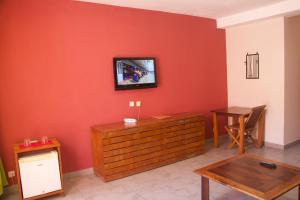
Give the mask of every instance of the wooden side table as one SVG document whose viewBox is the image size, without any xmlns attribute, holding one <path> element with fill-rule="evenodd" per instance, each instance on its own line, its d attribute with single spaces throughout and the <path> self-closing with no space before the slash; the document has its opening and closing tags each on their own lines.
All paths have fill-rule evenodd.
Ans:
<svg viewBox="0 0 300 200">
<path fill-rule="evenodd" d="M 32 145 L 28 147 L 24 147 L 22 143 L 18 143 L 14 145 L 15 162 L 16 166 L 16 171 L 18 183 L 19 193 L 19 199 L 22 200 L 24 199 L 23 196 L 20 172 L 19 161 L 18 163 L 19 158 L 25 155 L 29 155 L 35 153 L 43 152 L 47 151 L 56 150 L 58 154 L 60 174 L 61 186 L 63 187 L 59 190 L 55 191 L 32 197 L 28 198 L 25 199 L 28 200 L 39 199 L 41 198 L 50 196 L 58 194 L 64 194 L 63 179 L 62 169 L 61 154 L 61 146 L 57 139 L 49 139 L 49 142 L 46 144 L 38 144 Z"/>
<path fill-rule="evenodd" d="M 235 123 L 239 122 L 240 126 L 240 140 L 239 153 L 242 154 L 245 152 L 244 145 L 244 134 L 245 126 L 244 128 L 245 118 L 248 117 L 251 112 L 251 108 L 232 106 L 234 107 L 230 107 L 221 109 L 212 110 L 213 116 L 213 123 L 214 141 L 214 145 L 215 147 L 219 147 L 219 141 L 218 137 L 219 137 L 218 116 L 223 116 L 232 117 Z M 257 132 L 258 130 L 258 146 L 261 148 L 263 145 L 264 141 L 263 141 L 265 121 L 265 110 L 259 120 L 258 125 Z"/>
</svg>

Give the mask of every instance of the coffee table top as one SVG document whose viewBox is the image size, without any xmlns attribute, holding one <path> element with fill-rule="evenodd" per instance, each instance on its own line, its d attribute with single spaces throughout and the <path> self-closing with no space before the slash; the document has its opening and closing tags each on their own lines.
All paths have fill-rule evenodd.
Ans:
<svg viewBox="0 0 300 200">
<path fill-rule="evenodd" d="M 200 175 L 215 181 L 231 187 L 237 190 L 259 199 L 273 199 L 281 195 L 299 185 L 300 185 L 300 168 L 275 161 L 263 158 L 255 155 L 249 154 L 245 154 L 232 157 L 212 164 L 202 168 L 196 170 L 195 172 Z M 277 165 L 277 169 L 271 169 L 263 167 L 259 164 L 262 161 L 274 163 Z"/>
</svg>

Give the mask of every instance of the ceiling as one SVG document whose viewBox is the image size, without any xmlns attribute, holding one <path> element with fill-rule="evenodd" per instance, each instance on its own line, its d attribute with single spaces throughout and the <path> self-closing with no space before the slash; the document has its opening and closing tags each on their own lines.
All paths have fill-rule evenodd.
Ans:
<svg viewBox="0 0 300 200">
<path fill-rule="evenodd" d="M 79 0 L 82 1 L 113 5 L 151 10 L 163 11 L 167 12 L 183 14 L 203 17 L 215 19 L 255 9 L 288 0 Z"/>
<path fill-rule="evenodd" d="M 95 3 L 112 5 L 126 7 L 136 8 L 159 11 L 203 17 L 216 19 L 217 24 L 217 28 L 225 28 L 241 24 L 259 20 L 274 17 L 294 16 L 300 14 L 300 0 L 74 0 L 77 1 L 81 1 Z"/>
</svg>

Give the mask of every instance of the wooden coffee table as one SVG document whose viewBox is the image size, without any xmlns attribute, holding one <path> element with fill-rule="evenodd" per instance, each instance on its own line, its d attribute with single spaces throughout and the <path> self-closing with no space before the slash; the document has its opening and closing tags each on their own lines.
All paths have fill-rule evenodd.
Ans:
<svg viewBox="0 0 300 200">
<path fill-rule="evenodd" d="M 230 187 L 258 199 L 265 200 L 274 199 L 282 195 L 292 189 L 298 186 L 298 200 L 300 200 L 300 168 L 275 161 L 269 160 L 255 155 L 247 154 L 240 155 L 214 163 L 205 167 L 195 170 L 196 173 L 202 176 L 202 200 L 209 200 L 209 179 Z M 278 167 L 275 169 L 266 168 L 260 165 L 260 161 L 275 163 Z"/>
</svg>

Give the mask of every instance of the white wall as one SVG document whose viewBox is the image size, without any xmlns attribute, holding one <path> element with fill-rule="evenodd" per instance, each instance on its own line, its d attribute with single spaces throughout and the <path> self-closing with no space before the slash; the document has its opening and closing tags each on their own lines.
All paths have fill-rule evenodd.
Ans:
<svg viewBox="0 0 300 200">
<path fill-rule="evenodd" d="M 300 121 L 299 123 L 300 115 L 300 16 L 295 17 L 287 18 L 285 20 L 285 83 L 285 88 L 284 93 L 285 97 L 284 112 L 284 133 L 285 131 L 284 140 L 284 144 L 288 144 L 292 142 L 296 141 L 300 139 Z"/>
<path fill-rule="evenodd" d="M 228 85 L 228 102 L 229 106 L 236 105 L 241 106 L 252 107 L 264 104 L 267 104 L 267 109 L 265 129 L 265 140 L 266 142 L 284 145 L 284 18 L 281 17 L 260 21 L 233 27 L 226 29 L 227 63 Z M 246 68 L 244 63 L 247 53 L 259 53 L 259 79 L 245 79 Z"/>
</svg>

